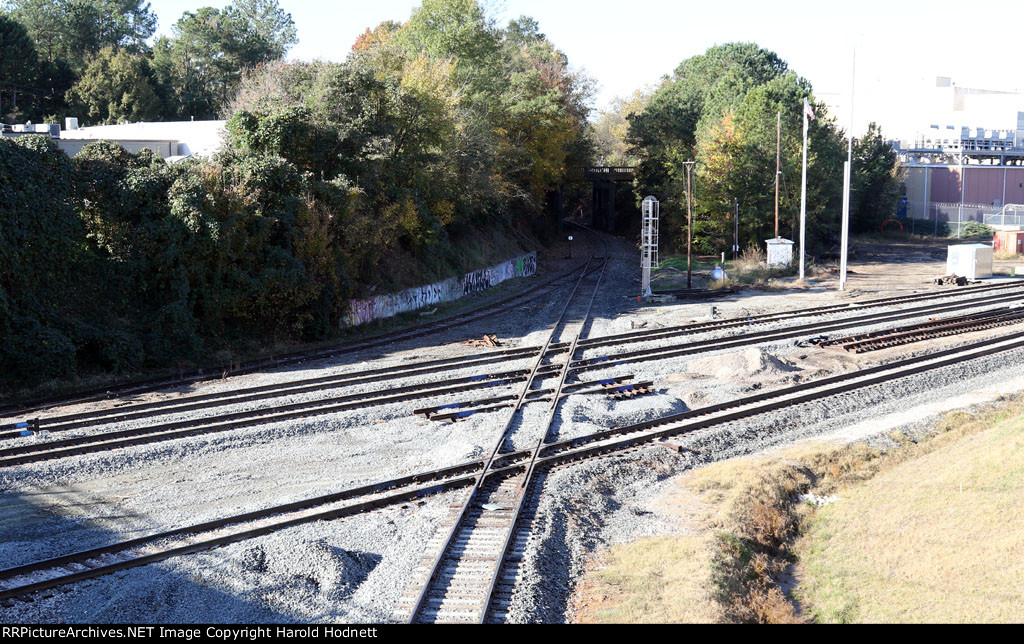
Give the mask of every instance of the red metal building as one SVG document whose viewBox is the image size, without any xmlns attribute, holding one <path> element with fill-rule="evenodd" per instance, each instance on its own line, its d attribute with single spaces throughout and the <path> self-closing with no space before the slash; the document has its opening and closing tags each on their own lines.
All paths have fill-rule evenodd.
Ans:
<svg viewBox="0 0 1024 644">
<path fill-rule="evenodd" d="M 993 247 L 995 252 L 1006 253 L 1024 254 L 1024 231 L 997 231 L 995 234 Z"/>
</svg>

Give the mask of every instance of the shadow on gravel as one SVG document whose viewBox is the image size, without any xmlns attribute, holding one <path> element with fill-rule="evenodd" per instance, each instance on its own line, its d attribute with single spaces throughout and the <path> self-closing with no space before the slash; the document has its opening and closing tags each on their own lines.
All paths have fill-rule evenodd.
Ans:
<svg viewBox="0 0 1024 644">
<path fill-rule="evenodd" d="M 199 583 L 182 570 L 190 568 L 201 555 L 189 555 L 79 583 L 74 586 L 43 591 L 27 598 L 9 601 L 11 607 L 1 608 L 5 623 L 75 622 L 80 623 L 297 623 L 305 620 L 273 609 L 259 600 L 262 588 L 249 590 L 250 597 L 240 596 Z M 117 542 L 155 531 L 139 517 L 110 515 L 106 519 L 139 525 L 139 530 L 117 535 L 88 520 L 62 515 L 53 508 L 44 506 L 37 497 L 64 492 L 0 495 L 0 570 Z M 379 563 L 379 556 L 355 553 L 365 573 L 353 577 L 354 587 Z M 78 508 L 99 505 L 102 501 L 86 499 L 67 507 Z"/>
<path fill-rule="evenodd" d="M 74 550 L 83 550 L 107 544 L 115 538 L 109 532 L 92 521 L 62 514 L 52 507 L 54 503 L 59 503 L 71 512 L 83 511 L 107 505 L 107 501 L 91 498 L 71 489 L 0 495 L 0 568 L 4 569 L 64 554 L 71 551 L 66 544 L 74 544 Z M 112 514 L 104 519 L 140 526 L 137 530 L 120 538 L 125 539 L 152 531 L 152 523 L 136 515 Z M 59 496 L 69 497 L 65 499 L 52 498 Z"/>
</svg>

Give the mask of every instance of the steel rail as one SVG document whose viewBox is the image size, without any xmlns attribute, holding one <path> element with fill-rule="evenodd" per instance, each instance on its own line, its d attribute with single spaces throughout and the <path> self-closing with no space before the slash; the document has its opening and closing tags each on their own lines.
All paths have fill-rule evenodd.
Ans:
<svg viewBox="0 0 1024 644">
<path fill-rule="evenodd" d="M 82 391 L 69 394 L 7 403 L 0 407 L 0 416 L 18 415 L 69 404 L 78 404 L 107 400 L 120 395 L 145 393 L 169 387 L 245 374 L 265 369 L 276 368 L 307 361 L 324 359 L 347 353 L 378 347 L 456 327 L 517 308 L 520 301 L 544 289 L 554 287 L 560 282 L 569 278 L 585 264 L 580 262 L 576 267 L 541 282 L 499 301 L 441 319 L 360 340 L 350 341 L 321 348 L 266 357 L 245 362 L 236 367 L 214 367 L 202 368 L 189 376 L 151 378 Z"/>
<path fill-rule="evenodd" d="M 496 589 L 518 525 L 521 519 L 525 500 L 530 493 L 535 467 L 541 451 L 549 442 L 550 434 L 559 405 L 564 397 L 563 393 L 569 372 L 568 366 L 576 354 L 585 325 L 589 317 L 604 275 L 602 271 L 587 308 L 580 330 L 573 338 L 564 367 L 548 408 L 543 433 L 532 453 L 521 483 L 519 497 L 510 517 L 508 529 L 498 555 L 496 565 L 483 598 L 478 623 L 484 623 L 490 611 Z"/>
<path fill-rule="evenodd" d="M 397 367 L 387 367 L 204 394 L 188 395 L 172 399 L 133 404 L 111 409 L 89 411 L 50 417 L 36 418 L 21 422 L 0 424 L 0 430 L 42 429 L 45 425 L 65 423 L 69 421 L 115 417 L 117 422 L 126 419 L 125 414 L 137 413 L 136 417 L 164 415 L 160 412 L 142 415 L 141 410 L 164 410 L 168 413 L 239 403 L 264 398 L 246 394 L 271 393 L 282 396 L 314 390 L 314 384 L 332 384 L 338 387 L 376 381 L 384 381 L 433 372 L 429 367 L 446 366 L 454 369 L 495 362 L 515 357 L 526 359 L 533 356 L 539 348 L 527 347 L 496 351 L 477 355 L 418 362 Z M 751 316 L 739 319 L 630 332 L 581 340 L 579 344 L 583 348 L 639 342 L 776 321 L 829 313 L 838 313 L 920 300 L 960 297 L 964 292 L 953 295 L 946 293 L 930 293 L 879 299 L 862 302 Z M 973 287 L 968 294 L 1021 288 L 1024 284 Z M 557 354 L 565 351 L 568 343 L 554 343 L 548 350 Z M 11 431 L 0 435 L 0 440 L 15 438 L 25 434 L 19 431 Z M 210 404 L 197 404 L 201 401 L 211 401 Z M 78 424 L 73 427 L 82 427 L 88 424 Z"/>
<path fill-rule="evenodd" d="M 574 389 L 564 392 L 561 397 L 584 395 L 605 395 L 616 397 L 644 395 L 650 393 L 654 387 L 653 381 L 607 384 L 603 381 L 593 381 L 598 385 L 591 389 Z M 513 400 L 515 396 L 505 396 L 482 401 L 474 401 L 474 407 L 469 407 L 457 412 L 435 413 L 430 415 L 429 419 L 436 422 L 457 421 L 483 413 L 487 413 L 510 407 L 509 401 Z M 541 390 L 535 390 L 539 395 L 531 398 L 526 402 L 549 402 L 553 400 L 554 389 L 549 388 Z"/>
<path fill-rule="evenodd" d="M 126 418 L 152 416 L 194 409 L 233 404 L 269 397 L 257 395 L 269 393 L 279 396 L 322 390 L 324 384 L 329 389 L 368 383 L 394 380 L 421 375 L 437 373 L 437 367 L 447 367 L 452 370 L 511 360 L 535 357 L 538 347 L 524 347 L 504 350 L 483 355 L 469 355 L 452 358 L 424 361 L 393 367 L 386 367 L 244 388 L 234 390 L 182 396 L 177 398 L 125 405 L 109 409 L 102 409 L 33 419 L 35 426 L 50 429 L 52 425 L 60 425 L 77 421 L 106 419 L 105 422 L 120 422 Z M 0 424 L 0 430 L 16 429 L 24 423 Z M 11 434 L 0 434 L 0 440 L 15 437 Z M 153 411 L 143 415 L 142 411 Z"/>
<path fill-rule="evenodd" d="M 492 462 L 493 468 L 488 476 L 508 475 L 532 464 L 533 468 L 560 466 L 589 458 L 611 455 L 664 438 L 700 430 L 819 399 L 825 396 L 836 395 L 1007 351 L 1024 348 L 1024 332 L 975 342 L 969 345 L 814 381 L 725 403 L 550 444 L 531 461 L 536 450 L 525 450 L 503 455 Z M 479 479 L 484 462 L 477 460 L 434 471 L 416 474 L 308 500 L 139 538 L 130 541 L 36 562 L 0 571 L 0 579 L 9 579 L 40 570 L 51 569 L 92 557 L 183 534 L 194 534 L 256 518 L 262 518 L 283 512 L 384 491 L 413 484 L 448 478 L 450 482 L 401 492 L 373 502 L 367 502 L 330 512 L 343 516 L 381 508 L 463 486 Z M 108 574 L 116 570 L 99 567 L 32 585 L 6 589 L 0 593 L 1 600 Z M 175 551 L 137 563 L 119 562 L 115 568 L 120 570 L 185 553 Z M 223 545 L 220 539 L 190 545 L 190 553 Z M 265 534 L 299 523 L 259 528 L 258 534 Z M 763 402 L 772 398 L 784 398 L 771 403 L 738 410 L 734 407 Z M 313 515 L 300 522 L 328 520 L 327 516 Z M 698 419 L 721 411 L 730 413 L 703 420 Z M 810 392 L 797 397 L 785 398 L 791 393 Z M 664 425 L 670 426 L 654 431 L 646 431 Z"/>
<path fill-rule="evenodd" d="M 818 315 L 849 312 L 885 306 L 897 306 L 907 303 L 937 299 L 967 299 L 979 293 L 988 293 L 1009 290 L 1024 290 L 1024 279 L 1017 283 L 989 285 L 960 290 L 953 292 L 928 292 L 888 298 L 881 298 L 850 303 L 775 312 L 709 322 L 693 323 L 655 329 L 638 330 L 617 334 L 592 338 L 582 341 L 581 346 L 590 347 L 614 344 L 618 340 L 651 336 L 676 335 L 680 332 L 694 333 L 704 331 L 711 331 L 738 326 L 745 326 Z"/>
<path fill-rule="evenodd" d="M 455 391 L 492 387 L 494 381 L 505 382 L 525 375 L 529 372 L 524 369 L 510 371 L 482 374 L 401 386 L 391 386 L 384 389 L 377 389 L 301 402 L 292 405 L 307 405 L 311 407 L 348 401 L 367 401 L 367 407 L 379 400 L 389 401 L 395 397 L 387 394 L 409 394 L 408 398 L 423 397 L 412 395 L 421 392 L 431 393 L 442 388 L 451 388 Z M 185 406 L 155 413 L 148 411 L 137 413 L 131 411 L 104 418 L 102 422 L 75 421 L 54 425 L 36 424 L 37 429 L 55 432 L 119 423 L 145 418 L 175 414 L 195 409 L 207 409 L 211 407 L 202 404 Z M 215 422 L 221 419 L 236 418 L 237 414 L 215 415 L 196 419 L 190 422 Z M 269 397 L 256 395 L 232 402 L 231 404 L 271 399 L 277 396 Z M 8 439 L 23 435 L 18 432 L 0 433 L 0 439 Z M 256 415 L 276 408 L 270 407 L 246 412 Z M 314 387 L 309 391 L 324 391 L 325 389 Z M 476 385 L 471 387 L 457 387 L 464 384 Z M 290 406 L 280 406 L 275 409 L 286 409 Z"/>
<path fill-rule="evenodd" d="M 291 404 L 273 408 L 225 414 L 199 419 L 96 434 L 70 439 L 0 449 L 0 467 L 15 465 L 178 438 L 218 432 L 245 427 L 405 401 L 415 398 L 433 397 L 488 386 L 502 386 L 521 381 L 521 376 L 500 378 L 475 377 L 453 379 L 442 388 L 428 389 L 426 384 L 388 389 L 392 394 L 373 398 L 378 392 L 368 392 Z M 809 331 L 820 332 L 886 322 L 961 309 L 960 304 L 944 303 L 838 320 L 696 342 L 668 345 L 655 350 L 642 350 L 571 362 L 561 374 L 563 381 L 566 375 L 630 364 L 658 360 L 803 336 Z M 1016 300 L 1021 296 L 1001 294 L 973 301 L 970 306 L 980 306 Z M 539 350 L 541 360 L 549 354 L 549 342 Z M 569 348 L 573 356 L 579 344 L 577 337 Z M 587 274 L 583 272 L 577 286 Z"/>
<path fill-rule="evenodd" d="M 465 383 L 437 388 L 425 389 L 418 385 L 415 389 L 398 393 L 402 388 L 388 389 L 391 393 L 384 395 L 377 391 L 248 411 L 236 412 L 209 417 L 93 434 L 59 440 L 20 445 L 0 450 L 0 468 L 58 458 L 117 449 L 256 426 L 390 404 L 402 403 L 418 398 L 430 398 L 486 387 L 498 387 L 525 381 L 529 376 L 521 373 L 495 379 L 482 379 L 477 377 L 462 379 Z"/>
<path fill-rule="evenodd" d="M 636 375 L 628 374 L 615 377 L 584 382 L 573 383 L 565 387 L 573 392 L 586 387 L 593 387 L 623 384 L 634 379 Z M 459 403 L 453 403 L 417 409 L 413 410 L 413 415 L 420 416 L 428 419 L 436 417 L 441 412 L 450 412 L 455 413 L 459 410 L 467 409 L 466 405 Z M 486 404 L 517 400 L 518 394 L 510 394 L 508 395 L 473 401 L 472 405 Z M 543 395 L 551 393 L 555 390 L 549 388 L 543 389 L 531 389 L 527 397 L 535 399 Z"/>
<path fill-rule="evenodd" d="M 499 434 L 494 446 L 481 471 L 468 494 L 431 567 L 422 588 L 413 605 L 408 621 L 414 623 L 423 609 L 429 593 L 439 574 L 440 567 L 472 505 L 499 451 L 504 444 L 514 421 L 529 393 L 534 376 L 541 366 L 546 356 L 547 348 L 553 341 L 555 333 L 562 324 L 583 279 L 582 274 L 565 302 L 558 317 L 549 332 L 540 353 L 533 366 L 533 372 L 522 389 L 514 406 Z M 608 260 L 606 256 L 602 269 L 602 276 Z M 594 260 L 593 255 L 587 265 Z"/>
<path fill-rule="evenodd" d="M 942 292 L 933 292 L 843 304 L 748 316 L 737 319 L 637 331 L 581 340 L 581 346 L 588 347 L 604 346 L 646 337 L 657 338 L 701 332 L 815 315 L 844 312 L 921 300 L 969 297 L 977 293 L 1022 288 L 1024 283 L 991 285 L 959 290 L 954 293 Z M 208 380 L 215 371 L 209 370 L 205 375 L 179 379 L 157 379 L 146 382 L 152 385 L 142 389 L 130 385 L 95 390 L 91 392 L 62 396 L 39 401 L 10 404 L 0 408 L 0 414 L 22 416 L 34 410 L 47 408 L 61 404 L 77 404 L 111 399 L 118 393 L 138 394 L 166 387 Z M 172 404 L 176 401 L 185 399 L 198 400 L 239 393 L 254 392 L 296 384 L 311 384 L 324 381 L 321 377 L 271 385 L 177 398 L 172 401 L 158 401 L 131 406 L 141 409 L 149 405 Z M 328 357 L 341 351 L 347 344 L 328 349 L 316 350 L 320 353 L 301 352 L 302 358 L 298 361 Z M 261 360 L 259 368 L 282 366 L 293 363 L 273 362 Z M 69 419 L 103 412 L 96 411 L 57 417 L 61 419 Z M 226 372 L 217 370 L 221 374 L 238 375 L 258 369 L 244 369 Z M 27 423 L 0 424 L 0 429 L 14 429 Z M 578 268 L 554 278 L 550 285 L 567 277 Z M 501 352 L 485 354 L 495 360 L 500 359 Z M 553 344 L 552 349 L 563 349 L 565 344 Z M 364 373 L 385 373 L 385 368 Z M 512 298 L 521 297 L 530 291 L 524 291 Z M 431 363 L 416 363 L 422 367 Z M 525 353 L 529 349 L 516 349 Z M 392 336 L 380 336 L 385 340 Z M 32 419 L 43 421 L 47 419 Z"/>
<path fill-rule="evenodd" d="M 917 317 L 924 315 L 965 309 L 964 304 L 941 304 L 857 317 L 746 334 L 739 334 L 723 338 L 668 345 L 652 350 L 641 350 L 583 359 L 570 364 L 569 370 L 573 372 L 587 371 L 699 353 L 804 336 L 808 331 L 819 332 L 851 328 Z M 1020 300 L 1024 294 L 994 296 L 970 303 L 971 307 L 995 304 Z"/>
<path fill-rule="evenodd" d="M 526 400 L 524 396 L 520 396 L 506 422 L 504 429 L 480 475 L 479 482 L 468 495 L 444 543 L 440 549 L 425 583 L 410 613 L 409 622 L 415 622 L 422 614 L 429 594 L 437 579 L 439 568 L 452 549 L 455 537 L 465 525 L 472 533 L 474 528 L 466 525 L 468 513 L 490 471 L 495 458 L 507 439 L 513 420 Z M 508 524 L 502 543 L 498 551 L 493 571 L 481 602 L 478 621 L 484 620 L 510 543 L 520 516 L 524 498 L 527 494 L 533 471 L 533 464 L 537 455 L 536 450 L 520 484 L 515 506 L 507 520 Z M 606 258 L 580 322 L 580 329 L 574 336 L 565 365 L 562 365 L 560 379 L 552 394 L 553 401 L 552 410 L 561 398 L 566 384 L 566 367 L 574 354 L 601 287 L 608 261 L 606 250 Z M 565 322 L 565 315 L 572 300 L 572 295 L 548 336 L 546 344 L 550 344 L 559 327 Z M 550 428 L 554 412 L 550 412 L 542 439 L 538 443 L 537 451 L 543 445 Z M 438 603 L 438 616 L 441 612 L 447 592 Z M 538 363 L 543 359 L 546 352 L 542 350 Z"/>
<path fill-rule="evenodd" d="M 935 320 L 920 324 L 893 328 L 875 332 L 830 340 L 820 343 L 820 347 L 833 348 L 858 353 L 931 339 L 972 332 L 1018 323 L 1024 319 L 1024 309 L 1001 309 L 996 312 Z"/>
<path fill-rule="evenodd" d="M 748 333 L 695 342 L 664 345 L 655 349 L 642 350 L 574 361 L 570 363 L 566 373 L 576 374 L 619 366 L 739 347 L 785 339 L 800 338 L 811 333 L 883 323 L 895 320 L 919 317 L 923 314 L 941 313 L 962 308 L 956 305 L 944 304 L 939 306 L 920 307 L 913 309 L 882 313 L 834 321 L 824 322 L 753 333 Z M 1017 300 L 1018 295 L 1001 295 L 981 301 L 976 305 L 982 305 Z M 465 401 L 450 406 L 469 409 L 475 405 L 491 403 L 493 398 L 481 401 Z"/>
</svg>

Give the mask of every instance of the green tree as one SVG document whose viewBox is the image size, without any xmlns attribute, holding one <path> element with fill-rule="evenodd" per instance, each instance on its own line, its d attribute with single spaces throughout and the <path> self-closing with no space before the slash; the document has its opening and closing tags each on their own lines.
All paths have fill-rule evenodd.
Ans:
<svg viewBox="0 0 1024 644">
<path fill-rule="evenodd" d="M 628 140 L 630 117 L 641 113 L 651 98 L 654 90 L 647 88 L 640 88 L 628 97 L 615 97 L 608 108 L 599 112 L 593 126 L 593 133 L 595 149 L 595 161 L 602 165 L 618 166 L 633 165 L 638 161 L 631 153 Z"/>
<path fill-rule="evenodd" d="M 79 109 L 89 122 L 105 124 L 154 120 L 160 116 L 162 105 L 156 91 L 156 81 L 154 71 L 145 57 L 123 50 L 117 51 L 109 47 L 100 51 L 92 60 L 78 83 L 69 91 L 67 99 L 69 103 Z"/>
<path fill-rule="evenodd" d="M 508 176 L 519 189 L 519 198 L 530 213 L 537 214 L 543 211 L 547 197 L 571 179 L 580 180 L 580 169 L 590 151 L 588 114 L 593 89 L 589 79 L 572 71 L 565 54 L 557 49 L 539 30 L 536 21 L 524 17 L 512 22 L 503 34 L 502 47 L 505 80 L 499 91 L 501 110 L 495 117 L 499 139 L 498 157 Z"/>
<path fill-rule="evenodd" d="M 66 113 L 68 106 L 66 100 L 67 93 L 78 79 L 72 67 L 61 58 L 55 61 L 41 61 L 35 86 L 41 90 L 41 94 L 34 97 L 34 103 L 35 107 L 32 118 L 38 121 L 46 117 Z"/>
<path fill-rule="evenodd" d="M 156 31 L 157 18 L 149 3 L 142 0 L 5 0 L 3 7 L 26 26 L 42 55 L 51 62 L 63 59 L 79 70 L 87 66 L 89 56 L 108 46 L 129 48 L 135 51 L 144 51 L 146 41 Z"/>
<path fill-rule="evenodd" d="M 903 172 L 894 149 L 883 137 L 880 127 L 872 121 L 863 137 L 854 140 L 853 153 L 853 174 L 851 194 L 851 224 L 857 231 L 876 230 L 883 221 L 893 216 L 900 194 L 900 188 L 903 178 Z"/>
<path fill-rule="evenodd" d="M 4 340 L 0 345 L 0 366 L 6 378 L 34 383 L 50 378 L 72 376 L 76 370 L 75 346 L 68 328 L 67 318 L 75 318 L 76 277 L 81 268 L 80 246 L 84 238 L 83 226 L 76 216 L 72 194 L 72 164 L 48 137 L 19 137 L 14 139 L 0 138 L 0 192 L 5 196 L 0 202 L 0 330 Z"/>
<path fill-rule="evenodd" d="M 185 12 L 172 29 L 173 39 L 161 38 L 154 44 L 154 66 L 178 117 L 208 119 L 217 117 L 233 96 L 245 69 L 277 58 L 275 46 L 258 33 L 234 11 L 204 7 L 195 12 Z"/>
<path fill-rule="evenodd" d="M 735 43 L 713 47 L 703 54 L 684 61 L 656 92 L 642 113 L 630 117 L 629 141 L 640 160 L 637 195 L 654 194 L 662 199 L 662 217 L 669 240 L 685 239 L 685 212 L 682 162 L 697 159 L 695 234 L 706 252 L 718 252 L 731 246 L 729 230 L 735 200 L 739 200 L 741 217 L 741 245 L 758 242 L 773 233 L 776 136 L 776 115 L 782 113 L 782 164 L 780 204 L 781 235 L 796 237 L 798 228 L 803 99 L 812 95 L 810 84 L 788 69 L 788 65 L 772 52 L 749 43 Z M 838 130 L 823 107 L 810 98 L 818 117 L 809 128 L 808 191 L 808 247 L 818 251 L 833 243 L 840 204 L 843 146 Z"/>
<path fill-rule="evenodd" d="M 214 158 L 169 165 L 149 152 L 130 154 L 112 143 L 92 142 L 71 161 L 43 136 L 0 140 L 0 374 L 0 388 L 92 371 L 123 372 L 209 356 L 213 352 L 328 336 L 338 327 L 346 299 L 449 277 L 507 256 L 549 229 L 560 200 L 583 184 L 580 171 L 590 155 L 589 104 L 592 87 L 528 17 L 500 29 L 473 0 L 428 0 L 408 23 L 386 23 L 362 36 L 345 62 L 287 63 L 278 58 L 291 38 L 277 41 L 239 17 L 238 9 L 203 9 L 183 15 L 170 36 L 155 40 L 151 59 L 124 41 L 107 43 L 81 59 L 82 77 L 69 95 L 83 106 L 83 118 L 105 121 L 152 118 L 158 102 L 171 106 L 168 116 L 202 118 L 230 112 L 226 148 Z M 43 53 L 43 72 L 51 89 L 75 74 L 59 55 Z M 101 3 L 78 0 L 85 9 Z"/>
<path fill-rule="evenodd" d="M 247 23 L 253 31 L 271 46 L 271 57 L 276 58 L 283 58 L 290 48 L 298 42 L 297 31 L 290 14 L 282 10 L 277 0 L 235 0 L 227 11 L 234 14 L 241 20 Z"/>
<path fill-rule="evenodd" d="M 431 59 L 453 59 L 456 63 L 456 77 L 459 83 L 468 83 L 469 91 L 465 93 L 464 99 L 471 102 L 485 102 L 494 97 L 501 68 L 498 58 L 500 32 L 476 0 L 424 0 L 421 6 L 417 8 L 397 36 L 400 43 L 406 48 L 409 58 L 414 58 L 421 52 Z"/>
<path fill-rule="evenodd" d="M 38 77 L 39 69 L 38 55 L 33 42 L 24 26 L 13 19 L 0 15 L 0 99 L 3 103 L 0 113 L 1 120 L 15 107 L 14 98 L 20 89 L 23 99 L 31 99 L 36 92 L 34 85 Z"/>
</svg>

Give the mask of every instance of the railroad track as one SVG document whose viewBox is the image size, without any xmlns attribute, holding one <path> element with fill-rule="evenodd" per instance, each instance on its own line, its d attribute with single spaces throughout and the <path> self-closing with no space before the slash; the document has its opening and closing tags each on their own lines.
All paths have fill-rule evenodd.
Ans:
<svg viewBox="0 0 1024 644">
<path fill-rule="evenodd" d="M 553 469 L 596 458 L 612 457 L 674 437 L 712 429 L 740 420 L 877 385 L 889 386 L 895 380 L 1024 347 L 1024 331 L 926 355 L 783 388 L 708 407 L 625 426 L 612 428 L 585 436 L 498 455 L 489 462 L 476 460 L 437 470 L 415 474 L 339 492 L 155 534 L 0 570 L 0 602 L 21 599 L 56 588 L 178 556 L 207 550 L 311 522 L 334 520 L 418 501 L 425 498 L 466 489 L 480 481 L 496 492 L 504 482 L 532 470 L 535 477 Z M 507 601 L 509 576 L 499 568 L 492 596 L 484 614 L 500 614 Z M 508 540 L 502 563 L 506 566 L 513 564 L 523 540 L 514 536 Z M 530 499 L 523 495 L 524 505 L 529 511 Z"/>
<path fill-rule="evenodd" d="M 1012 325 L 1024 322 L 1024 309 L 1016 308 L 1007 308 L 993 311 L 933 320 L 924 323 L 893 328 L 880 331 L 833 339 L 826 339 L 817 343 L 820 347 L 850 352 L 858 354 L 940 338 Z"/>
<path fill-rule="evenodd" d="M 929 315 L 959 311 L 965 308 L 964 303 L 942 303 L 873 314 L 787 327 L 765 331 L 741 334 L 694 342 L 662 344 L 656 348 L 617 353 L 581 359 L 570 364 L 569 370 L 574 373 L 683 356 L 802 337 L 812 334 L 879 324 Z M 966 306 L 971 307 L 990 306 L 999 304 L 1024 302 L 1024 292 L 994 293 L 971 301 Z"/>
<path fill-rule="evenodd" d="M 193 395 L 167 400 L 134 404 L 129 406 L 42 418 L 0 425 L 0 430 L 24 429 L 30 425 L 35 428 L 56 431 L 61 427 L 72 429 L 87 426 L 97 421 L 118 422 L 153 416 L 263 399 L 270 394 L 287 395 L 374 382 L 388 382 L 397 378 L 436 373 L 438 369 L 470 367 L 535 357 L 538 347 L 524 347 L 488 352 L 483 354 L 417 362 L 397 367 L 386 367 L 228 391 Z M 797 335 L 853 326 L 857 323 L 873 323 L 908 317 L 907 311 L 918 314 L 932 314 L 958 309 L 960 304 L 941 306 L 921 307 L 897 312 L 851 318 L 832 322 L 811 324 L 756 334 L 742 334 L 742 338 L 755 339 L 761 337 L 793 337 L 781 335 L 792 331 Z M 651 341 L 734 326 L 737 321 L 730 321 L 633 332 L 582 340 L 579 345 L 582 349 Z M 714 349 L 718 345 L 732 340 L 710 340 L 705 342 L 663 345 L 660 349 L 685 348 Z M 637 355 L 659 355 L 646 351 L 633 354 L 624 354 L 591 358 L 591 364 L 611 359 L 622 359 Z M 1011 301 L 1017 298 L 1011 294 L 977 300 L 971 304 L 984 304 Z M 548 350 L 553 355 L 566 351 L 569 343 L 552 343 Z M 0 434 L 0 440 L 16 437 L 15 433 Z M 741 325 L 748 326 L 750 321 L 744 320 Z"/>
<path fill-rule="evenodd" d="M 749 333 L 695 342 L 664 344 L 658 347 L 570 361 L 566 372 L 576 375 L 586 372 L 646 362 L 673 358 L 797 338 L 805 338 L 812 334 L 877 324 L 962 309 L 961 304 L 943 304 L 945 305 L 920 307 L 832 321 L 801 325 L 768 331 Z M 420 410 L 421 414 L 433 420 L 446 421 L 494 411 L 508 406 L 508 396 L 461 401 L 441 407 Z M 624 395 L 649 393 L 653 383 L 645 382 L 634 385 L 606 384 L 609 388 L 617 389 Z M 1024 294 L 1002 294 L 975 301 L 971 305 L 986 305 L 1020 301 Z M 1002 326 L 1024 322 L 1024 315 L 1005 315 L 990 326 Z M 457 414 L 442 412 L 451 408 L 459 409 Z M 889 335 L 890 331 L 881 331 L 881 335 Z M 942 322 L 927 323 L 934 326 Z M 961 320 L 959 316 L 951 320 Z M 983 313 L 974 316 L 987 315 Z"/>
<path fill-rule="evenodd" d="M 524 500 L 530 492 L 535 462 L 547 439 L 556 408 L 564 396 L 568 377 L 568 366 L 588 325 L 593 305 L 600 290 L 609 259 L 606 245 L 604 261 L 586 305 L 570 313 L 578 288 L 571 293 L 562 311 L 550 330 L 533 368 L 534 374 L 520 392 L 486 461 L 457 511 L 453 511 L 439 548 L 423 557 L 397 610 L 408 623 L 482 623 L 485 619 L 518 523 Z M 493 464 L 501 455 L 517 421 L 522 422 L 521 412 L 530 392 L 534 380 L 547 358 L 547 348 L 559 337 L 567 334 L 573 336 L 566 361 L 558 368 L 558 382 L 553 391 L 544 432 L 522 473 L 492 476 Z"/>
<path fill-rule="evenodd" d="M 0 415 L 25 419 L 0 425 L 0 430 L 40 430 L 47 424 L 92 418 L 98 420 L 121 413 L 128 407 L 137 412 L 147 411 L 168 410 L 185 405 L 186 409 L 199 409 L 251 400 L 247 396 L 278 393 L 284 395 L 311 391 L 314 385 L 329 387 L 387 381 L 396 376 L 429 373 L 432 368 L 489 364 L 516 357 L 531 358 L 538 348 L 521 348 L 489 352 L 474 356 L 414 363 L 398 368 L 383 368 L 330 376 L 297 380 L 213 393 L 188 395 L 166 400 L 121 405 L 117 408 L 46 417 L 27 418 L 27 414 L 65 404 L 94 402 L 207 380 L 214 376 L 235 375 L 361 350 L 371 346 L 348 343 L 326 350 L 288 355 L 289 362 L 269 360 L 247 364 L 242 370 L 207 372 L 183 379 L 151 381 L 142 386 L 99 390 L 84 394 L 0 407 Z M 869 300 L 856 303 L 817 307 L 656 329 L 643 330 L 584 339 L 579 346 L 585 349 L 657 340 L 735 328 L 743 328 L 805 317 L 842 313 L 936 299 L 972 299 L 978 295 L 1018 292 L 1024 294 L 1024 283 L 965 288 L 955 292 L 943 291 Z M 410 336 L 390 335 L 373 340 L 375 346 L 381 346 Z M 553 343 L 548 350 L 563 353 L 568 343 Z M 570 274 L 564 274 L 551 281 L 566 280 Z M 432 331 L 422 327 L 416 327 L 423 335 Z"/>
<path fill-rule="evenodd" d="M 224 397 L 217 394 L 202 395 L 203 400 L 186 399 L 68 415 L 1 426 L 0 439 L 26 437 L 41 431 L 56 433 L 107 424 L 131 422 L 139 419 L 314 391 L 318 392 L 370 382 L 381 382 L 382 389 L 326 397 L 315 400 L 279 404 L 268 407 L 84 435 L 71 438 L 27 443 L 0 449 L 0 468 L 59 458 L 106 451 L 360 409 L 516 385 L 529 376 L 526 369 L 438 380 L 423 384 L 401 385 L 388 383 L 389 379 L 420 375 L 444 368 L 465 368 L 540 356 L 543 360 L 570 352 L 565 375 L 577 376 L 586 372 L 797 338 L 804 338 L 822 333 L 962 310 L 962 303 L 941 303 L 883 312 L 692 342 L 664 343 L 657 347 L 571 360 L 578 352 L 587 350 L 595 344 L 579 337 L 570 342 L 549 342 L 545 346 L 510 349 L 479 355 L 415 363 L 394 369 L 382 368 L 347 374 L 309 379 L 282 389 L 275 386 L 255 387 Z M 515 406 L 517 395 L 508 394 L 467 400 L 415 410 L 419 414 L 436 421 L 458 420 Z M 603 393 L 616 397 L 640 395 L 652 392 L 653 382 L 631 384 L 632 374 L 621 375 L 571 385 L 567 393 L 586 395 Z M 1024 293 L 1000 288 L 969 303 L 973 307 L 1020 302 Z M 637 333 L 613 336 L 621 345 L 665 339 Z M 528 392 L 527 402 L 550 400 L 551 388 Z M 562 366 L 541 364 L 537 376 L 558 376 Z M 1022 316 L 1004 315 L 997 326 L 1022 323 Z M 942 333 L 952 336 L 955 326 L 947 326 Z M 583 270 L 580 281 L 594 273 Z"/>
<path fill-rule="evenodd" d="M 0 416 L 20 415 L 66 405 L 95 402 L 193 384 L 199 382 L 273 369 L 309 361 L 335 357 L 423 336 L 456 327 L 520 308 L 523 302 L 538 298 L 547 290 L 556 287 L 563 282 L 571 283 L 577 273 L 584 264 L 580 263 L 577 267 L 546 279 L 502 300 L 441 319 L 360 340 L 344 342 L 317 349 L 295 352 L 227 365 L 198 369 L 187 375 L 145 379 L 63 395 L 8 403 L 0 406 Z M 591 229 L 568 221 L 601 240 Z"/>
</svg>

